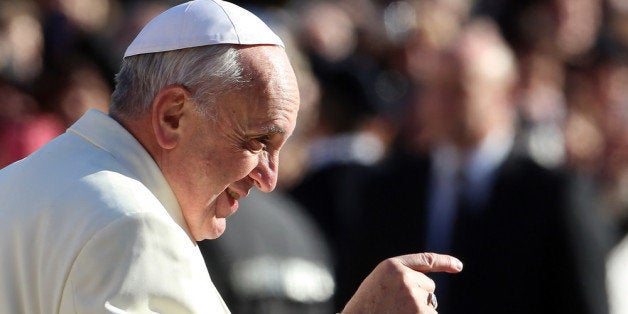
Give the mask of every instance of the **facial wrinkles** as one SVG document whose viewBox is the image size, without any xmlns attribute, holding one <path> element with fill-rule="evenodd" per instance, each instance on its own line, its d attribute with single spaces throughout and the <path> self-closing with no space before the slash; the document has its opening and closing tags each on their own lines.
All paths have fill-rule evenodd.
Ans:
<svg viewBox="0 0 628 314">
<path fill-rule="evenodd" d="M 244 58 L 249 60 L 251 78 L 263 84 L 260 91 L 271 104 L 282 104 L 288 107 L 295 107 L 298 111 L 299 93 L 294 72 L 284 52 L 278 53 L 267 53 L 268 49 L 272 49 L 281 50 L 281 48 L 275 47 L 266 47 L 261 50 L 259 54 L 245 56 Z M 267 54 L 267 58 L 262 57 Z"/>
<path fill-rule="evenodd" d="M 218 134 L 214 135 L 221 139 L 227 143 L 225 148 L 229 151 L 233 153 L 241 151 L 246 147 L 247 137 L 247 132 L 248 116 L 240 114 L 238 114 L 238 108 L 233 107 L 240 103 L 233 97 L 226 97 L 222 99 L 221 103 L 223 107 L 218 116 L 217 122 L 215 122 L 217 126 Z"/>
<path fill-rule="evenodd" d="M 299 107 L 299 100 L 298 89 L 294 86 L 290 86 L 285 83 L 284 86 L 276 86 L 277 90 L 272 95 L 271 101 L 274 105 L 270 107 L 276 120 L 281 121 L 285 121 L 285 125 L 290 129 L 284 129 L 285 134 L 285 138 L 289 137 L 292 133 L 296 124 L 296 119 Z"/>
<path fill-rule="evenodd" d="M 257 172 L 257 177 L 263 179 L 265 184 L 270 184 L 272 176 L 276 176 L 278 164 L 278 152 L 295 127 L 299 99 L 296 84 L 296 79 L 284 53 L 277 47 L 256 47 L 243 50 L 241 57 L 253 85 L 249 87 L 256 92 L 246 93 L 243 97 L 244 103 L 247 107 L 245 111 L 243 121 L 249 122 L 241 125 L 245 128 L 244 133 L 239 133 L 247 139 L 255 141 L 262 137 L 267 137 L 268 141 L 262 144 L 267 146 L 257 154 L 257 162 L 255 168 L 250 170 Z M 272 173 L 265 173 L 262 169 L 266 169 Z"/>
<path fill-rule="evenodd" d="M 288 116 L 293 113 L 296 117 L 299 107 L 299 92 L 298 88 L 296 84 L 296 78 L 291 68 L 285 67 L 287 68 L 283 68 L 282 74 L 277 76 L 284 78 L 276 81 L 275 90 L 270 94 L 274 96 L 273 100 L 282 105 L 283 109 L 288 111 Z"/>
<path fill-rule="evenodd" d="M 225 193 L 230 185 L 239 194 L 254 184 L 270 190 L 274 188 L 279 164 L 279 151 L 294 129 L 299 105 L 299 96 L 294 75 L 284 54 L 269 51 L 278 47 L 251 49 L 243 61 L 250 74 L 251 83 L 247 88 L 224 95 L 217 102 L 218 106 L 216 125 L 210 130 L 215 130 L 218 134 L 209 135 L 221 143 L 221 148 L 229 151 L 220 162 L 227 163 L 221 172 L 224 177 L 211 193 Z M 225 198 L 216 195 L 209 199 L 210 205 L 214 212 L 224 205 Z M 252 141 L 266 145 L 265 149 L 255 150 L 248 149 Z M 213 147 L 208 147 L 206 158 L 213 158 Z M 209 219 L 213 215 L 207 212 Z M 248 177 L 252 173 L 257 175 Z M 232 164 L 237 160 L 237 165 Z"/>
<path fill-rule="evenodd" d="M 253 130 L 254 134 L 251 134 L 251 140 L 256 142 L 252 145 L 257 145 L 258 150 L 254 151 L 257 155 L 257 171 L 260 171 L 260 175 L 264 174 L 262 173 L 259 168 L 261 166 L 272 171 L 276 171 L 277 163 L 275 160 L 279 150 L 284 143 L 289 133 L 281 126 L 281 122 L 276 119 L 274 121 L 270 121 L 258 130 Z"/>
<path fill-rule="evenodd" d="M 298 91 L 295 92 L 297 86 L 289 86 L 295 84 L 288 84 L 286 80 L 274 79 L 278 77 L 283 77 L 286 75 L 276 75 L 267 77 L 268 84 L 263 85 L 259 94 L 263 96 L 256 99 L 260 104 L 257 108 L 261 109 L 255 113 L 257 119 L 261 121 L 259 125 L 261 132 L 269 137 L 274 147 L 278 149 L 282 146 L 284 141 L 291 135 L 295 124 L 296 114 L 298 110 Z"/>
<path fill-rule="evenodd" d="M 199 169 L 194 170 L 189 174 L 190 178 L 196 178 L 189 181 L 194 185 L 186 188 L 189 192 L 196 190 L 195 194 L 200 198 L 197 206 L 202 206 L 198 209 L 202 209 L 213 203 L 233 179 L 229 176 L 227 171 L 218 171 L 228 166 L 229 160 L 233 158 L 233 154 L 236 150 L 232 147 L 231 140 L 225 138 L 232 136 L 231 133 L 225 133 L 224 131 L 230 129 L 232 122 L 219 116 L 219 119 L 212 119 L 199 115 L 198 129 L 196 135 L 188 146 L 192 147 L 192 151 L 187 152 L 188 158 L 196 154 L 201 154 L 195 157 L 200 159 Z M 217 151 L 222 151 L 222 154 L 216 154 Z"/>
<path fill-rule="evenodd" d="M 294 127 L 294 122 L 289 115 L 289 111 L 283 108 L 280 110 L 270 110 L 273 118 L 264 122 L 262 127 L 257 130 L 260 132 L 258 136 L 264 138 L 263 149 L 257 152 L 257 165 L 253 172 L 259 182 L 255 182 L 261 190 L 265 191 L 274 188 L 274 183 L 276 180 L 279 163 L 279 152 L 292 131 Z"/>
<path fill-rule="evenodd" d="M 253 171 L 261 171 L 260 165 L 269 165 L 267 152 L 261 148 L 265 145 L 260 139 L 260 137 L 271 137 L 273 133 L 278 133 L 274 129 L 278 127 L 273 124 L 268 125 L 263 118 L 268 116 L 267 111 L 262 109 L 265 102 L 261 101 L 259 97 L 255 97 L 256 93 L 250 92 L 243 94 L 233 94 L 223 99 L 225 106 L 220 114 L 219 127 L 220 133 L 219 137 L 223 137 L 227 149 L 232 152 L 231 156 L 232 160 L 225 160 L 224 162 L 236 160 L 240 161 L 236 168 L 231 172 L 234 176 L 221 181 L 223 183 L 222 190 L 227 189 L 228 186 L 245 178 Z M 263 121 L 262 128 L 259 121 Z M 264 130 L 265 126 L 268 130 Z"/>
</svg>

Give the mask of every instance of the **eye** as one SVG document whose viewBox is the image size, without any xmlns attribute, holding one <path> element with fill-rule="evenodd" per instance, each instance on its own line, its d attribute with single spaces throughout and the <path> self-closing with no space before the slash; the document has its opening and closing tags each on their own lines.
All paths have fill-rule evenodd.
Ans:
<svg viewBox="0 0 628 314">
<path fill-rule="evenodd" d="M 265 135 L 258 138 L 257 137 L 257 141 L 264 145 L 265 146 L 269 145 L 270 141 L 271 140 L 269 135 Z"/>
<path fill-rule="evenodd" d="M 264 136 L 257 137 L 250 140 L 249 139 L 248 149 L 253 152 L 258 152 L 263 150 L 267 150 L 268 147 L 270 143 L 270 136 L 266 135 L 262 135 Z"/>
</svg>

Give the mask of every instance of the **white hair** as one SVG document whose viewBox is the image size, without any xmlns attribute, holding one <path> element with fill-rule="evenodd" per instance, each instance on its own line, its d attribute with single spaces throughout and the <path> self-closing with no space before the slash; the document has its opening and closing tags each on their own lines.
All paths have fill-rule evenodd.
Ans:
<svg viewBox="0 0 628 314">
<path fill-rule="evenodd" d="M 112 97 L 110 111 L 111 115 L 126 119 L 134 119 L 145 113 L 149 112 L 152 101 L 159 91 L 165 87 L 172 85 L 182 85 L 191 92 L 198 111 L 208 115 L 211 108 L 217 96 L 226 91 L 242 88 L 248 80 L 244 77 L 243 68 L 240 62 L 238 49 L 230 45 L 213 45 L 163 52 L 137 55 L 128 57 L 123 60 L 120 72 L 116 76 L 116 85 Z"/>
</svg>

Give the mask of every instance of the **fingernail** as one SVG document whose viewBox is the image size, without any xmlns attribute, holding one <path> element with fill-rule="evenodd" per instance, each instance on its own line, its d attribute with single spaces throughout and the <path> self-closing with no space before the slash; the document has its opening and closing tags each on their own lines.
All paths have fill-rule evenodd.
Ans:
<svg viewBox="0 0 628 314">
<path fill-rule="evenodd" d="M 463 265 L 461 261 L 456 259 L 454 262 L 454 266 L 456 270 L 461 271 L 463 269 Z"/>
</svg>

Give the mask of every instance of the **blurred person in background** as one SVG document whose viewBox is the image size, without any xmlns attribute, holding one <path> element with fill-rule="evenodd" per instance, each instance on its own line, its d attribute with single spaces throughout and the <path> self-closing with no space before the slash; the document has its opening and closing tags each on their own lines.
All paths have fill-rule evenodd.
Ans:
<svg viewBox="0 0 628 314">
<path fill-rule="evenodd" d="M 0 168 L 25 157 L 55 137 L 63 132 L 63 125 L 56 116 L 48 111 L 43 110 L 42 106 L 31 93 L 31 85 L 37 81 L 43 70 L 44 41 L 43 28 L 40 20 L 39 9 L 33 1 L 1 1 L 0 6 Z"/>
<path fill-rule="evenodd" d="M 0 71 L 7 81 L 2 84 L 1 115 L 2 119 L 0 136 L 3 148 L 0 166 L 5 166 L 28 155 L 47 142 L 60 134 L 89 108 L 98 108 L 104 111 L 108 108 L 110 91 L 109 82 L 102 78 L 101 69 L 95 65 L 79 69 L 79 59 L 86 59 L 90 54 L 68 41 L 76 35 L 65 26 L 63 33 L 64 43 L 59 42 L 60 36 L 50 33 L 60 25 L 47 23 L 51 22 L 50 8 L 57 8 L 61 3 L 54 1 L 39 2 L 31 1 L 16 2 L 2 1 L 0 6 Z M 63 56 L 56 56 L 52 51 L 62 52 Z"/>
<path fill-rule="evenodd" d="M 600 200 L 590 208 L 609 218 L 611 231 L 619 226 L 618 240 L 625 236 L 628 224 L 628 184 L 628 132 L 626 128 L 628 115 L 626 62 L 628 55 L 628 5 L 622 0 L 532 1 L 493 2 L 495 15 L 505 34 L 516 50 L 524 70 L 524 81 L 521 86 L 527 87 L 521 112 L 529 135 L 528 147 L 539 162 L 554 166 L 563 165 L 596 178 L 593 188 L 599 190 Z M 611 313 L 628 313 L 626 309 L 621 310 L 621 300 L 626 293 L 620 287 L 626 283 L 626 272 L 620 265 L 627 265 L 628 261 L 620 248 L 626 245 L 619 244 L 609 259 L 609 292 Z M 547 31 L 538 32 L 539 28 Z"/>
<path fill-rule="evenodd" d="M 435 274 L 439 294 L 445 302 L 438 313 L 607 313 L 604 259 L 608 245 L 603 234 L 606 230 L 595 210 L 596 195 L 574 178 L 574 174 L 541 166 L 520 147 L 517 131 L 517 96 L 518 76 L 516 59 L 494 23 L 486 19 L 475 19 L 467 23 L 454 41 L 438 54 L 436 65 L 425 75 L 417 92 L 415 129 L 418 133 L 412 140 L 419 139 L 423 151 L 398 149 L 378 170 L 365 189 L 362 201 L 366 212 L 362 248 L 359 258 L 365 260 L 422 249 L 460 255 L 465 263 L 465 274 L 455 278 L 441 278 Z"/>
<path fill-rule="evenodd" d="M 520 125 L 526 148 L 537 162 L 549 167 L 560 167 L 566 162 L 565 140 L 562 129 L 569 111 L 565 93 L 568 77 L 568 67 L 575 66 L 587 61 L 591 51 L 596 45 L 603 26 L 604 14 L 604 0 L 550 0 L 496 1 L 486 0 L 480 1 L 477 9 L 480 14 L 486 14 L 496 20 L 505 38 L 514 50 L 520 71 L 520 91 L 519 116 L 522 121 Z"/>
<path fill-rule="evenodd" d="M 44 31 L 45 29 L 40 21 L 40 13 L 39 9 L 33 1 L 0 1 L 0 74 L 7 79 L 22 86 L 26 86 L 34 81 L 41 74 L 44 64 Z"/>
<path fill-rule="evenodd" d="M 75 66 L 71 67 L 65 77 L 66 83 L 61 86 L 58 90 L 57 97 L 52 98 L 57 104 L 59 113 L 63 120 L 66 126 L 70 126 L 75 122 L 86 112 L 90 109 L 96 109 L 102 112 L 107 113 L 109 109 L 111 90 L 107 82 L 93 66 L 89 64 L 80 64 L 78 61 Z"/>
<path fill-rule="evenodd" d="M 0 169 L 14 162 L 27 156 L 63 132 L 64 128 L 62 121 L 55 115 L 51 113 L 46 113 L 41 110 L 35 99 L 20 88 L 10 83 L 0 80 Z"/>
<path fill-rule="evenodd" d="M 253 190 L 248 196 L 240 201 L 238 214 L 229 218 L 229 230 L 218 239 L 201 241 L 199 247 L 204 258 L 211 278 L 233 313 L 284 314 L 298 313 L 311 314 L 325 314 L 337 312 L 332 299 L 335 288 L 335 282 L 332 264 L 332 256 L 325 238 L 317 225 L 307 213 L 305 209 L 280 190 L 269 194 Z"/>
<path fill-rule="evenodd" d="M 367 177 L 369 168 L 379 162 L 386 152 L 386 146 L 373 127 L 376 123 L 379 114 L 368 97 L 365 88 L 351 72 L 337 72 L 321 79 L 321 98 L 318 107 L 317 126 L 312 130 L 305 173 L 303 177 L 289 192 L 299 203 L 303 205 L 319 225 L 331 246 L 335 257 L 335 272 L 338 282 L 336 294 L 336 306 L 340 307 L 351 297 L 353 288 L 346 285 L 347 279 L 356 275 L 351 273 L 356 269 L 350 260 L 354 252 L 354 237 L 361 226 L 360 219 L 362 212 L 355 205 L 360 197 L 358 187 Z"/>
<path fill-rule="evenodd" d="M 360 226 L 361 209 L 357 207 L 358 187 L 367 175 L 370 167 L 379 162 L 386 153 L 393 133 L 392 116 L 404 90 L 404 85 L 400 75 L 394 75 L 390 68 L 394 60 L 389 59 L 395 52 L 385 50 L 390 40 L 383 31 L 382 4 L 369 1 L 301 1 L 291 5 L 302 14 L 297 34 L 305 55 L 318 82 L 319 96 L 311 112 L 310 122 L 304 132 L 306 157 L 303 161 L 304 175 L 287 190 L 303 206 L 319 225 L 331 247 L 334 258 L 334 272 L 336 280 L 335 306 L 338 310 L 349 300 L 355 287 L 346 283 L 356 276 L 351 257 L 354 253 L 355 236 Z"/>
<path fill-rule="evenodd" d="M 107 114 L 109 108 L 110 100 L 110 96 L 112 91 L 108 81 L 103 76 L 102 72 L 92 62 L 75 58 L 74 62 L 66 65 L 61 69 L 54 71 L 45 71 L 38 81 L 34 92 L 35 96 L 46 110 L 55 113 L 66 128 L 70 126 L 75 122 L 86 112 L 90 109 L 96 109 Z"/>
<path fill-rule="evenodd" d="M 302 14 L 302 19 L 299 25 L 302 36 L 300 38 L 300 44 L 308 55 L 314 68 L 317 72 L 326 70 L 345 61 L 354 55 L 358 40 L 357 35 L 357 27 L 351 16 L 347 13 L 339 2 L 325 1 L 310 1 L 306 2 L 300 2 L 295 5 Z"/>
<path fill-rule="evenodd" d="M 122 16 L 122 7 L 119 0 L 37 0 L 40 7 L 41 17 L 44 33 L 44 67 L 46 71 L 56 72 L 57 75 L 61 75 L 65 67 L 70 66 L 78 60 L 85 59 L 91 60 L 103 74 L 109 84 L 113 85 L 113 76 L 120 65 L 120 57 L 124 51 L 113 45 L 114 31 L 121 25 L 125 25 L 120 20 Z M 125 47 L 132 38 L 126 37 Z M 126 36 L 132 36 L 138 32 L 134 32 Z"/>
<path fill-rule="evenodd" d="M 571 168 L 586 173 L 595 178 L 603 197 L 600 202 L 598 210 L 616 221 L 621 233 L 628 231 L 628 196 L 625 183 L 628 176 L 628 93 L 625 88 L 628 84 L 628 50 L 619 50 L 611 45 L 602 45 L 593 51 L 590 61 L 577 67 L 569 67 L 565 91 L 568 109 L 564 127 L 566 152 L 566 165 Z"/>
<path fill-rule="evenodd" d="M 112 21 L 109 26 L 108 30 L 105 34 L 103 44 L 109 45 L 104 50 L 109 51 L 110 56 L 108 62 L 114 68 L 119 68 L 120 64 L 120 56 L 123 55 L 128 45 L 146 24 L 154 17 L 168 9 L 172 3 L 181 3 L 184 1 L 150 0 L 125 0 L 119 5 L 111 6 L 121 8 L 112 14 Z"/>
<path fill-rule="evenodd" d="M 610 314 L 628 314 L 628 304 L 626 300 L 628 281 L 628 92 L 628 46 L 619 28 L 618 17 L 622 16 L 622 7 L 612 1 L 606 26 L 608 30 L 602 37 L 586 61 L 570 68 L 567 84 L 566 93 L 569 106 L 569 114 L 565 125 L 567 162 L 569 166 L 595 176 L 602 197 L 598 204 L 598 210 L 607 215 L 619 228 L 613 243 L 614 247 L 608 256 L 606 277 L 608 290 Z M 627 6 L 623 11 L 628 13 Z"/>
</svg>

